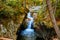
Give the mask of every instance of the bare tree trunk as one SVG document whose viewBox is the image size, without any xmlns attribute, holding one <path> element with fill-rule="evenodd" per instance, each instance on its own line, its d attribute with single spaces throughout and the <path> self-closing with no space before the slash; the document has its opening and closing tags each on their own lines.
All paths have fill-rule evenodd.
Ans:
<svg viewBox="0 0 60 40">
<path fill-rule="evenodd" d="M 57 35 L 60 40 L 60 31 L 56 23 L 56 22 L 53 12 L 54 14 L 53 10 L 50 0 L 46 0 L 47 5 L 49 12 L 53 25 Z"/>
</svg>

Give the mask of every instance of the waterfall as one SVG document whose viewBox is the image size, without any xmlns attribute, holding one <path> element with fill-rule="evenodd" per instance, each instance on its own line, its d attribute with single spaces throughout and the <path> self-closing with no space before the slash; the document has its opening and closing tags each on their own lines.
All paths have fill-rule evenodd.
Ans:
<svg viewBox="0 0 60 40">
<path fill-rule="evenodd" d="M 28 24 L 27 29 L 31 29 L 31 25 L 33 24 L 33 16 L 32 18 L 30 11 L 27 16 L 27 18 L 31 19 L 28 21 Z"/>
<path fill-rule="evenodd" d="M 23 31 L 22 31 L 21 35 L 24 36 L 25 40 L 35 40 L 35 34 L 34 29 L 31 29 L 32 26 L 30 25 L 32 25 L 34 20 L 33 21 L 33 16 L 32 18 L 30 11 L 27 16 L 27 18 L 31 19 L 29 21 L 28 19 L 28 24 L 26 29 Z"/>
</svg>

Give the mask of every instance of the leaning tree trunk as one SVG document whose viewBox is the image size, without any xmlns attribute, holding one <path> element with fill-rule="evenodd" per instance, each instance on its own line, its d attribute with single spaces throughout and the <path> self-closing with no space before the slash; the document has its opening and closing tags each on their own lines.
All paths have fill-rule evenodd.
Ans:
<svg viewBox="0 0 60 40">
<path fill-rule="evenodd" d="M 60 31 L 56 23 L 56 22 L 53 12 L 54 14 L 53 10 L 50 0 L 46 0 L 47 5 L 49 12 L 53 25 L 57 35 L 60 40 Z"/>
</svg>

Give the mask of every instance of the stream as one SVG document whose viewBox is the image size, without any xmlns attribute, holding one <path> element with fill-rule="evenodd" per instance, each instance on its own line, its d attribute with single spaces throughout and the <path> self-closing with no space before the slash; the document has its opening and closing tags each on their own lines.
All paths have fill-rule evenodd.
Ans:
<svg viewBox="0 0 60 40">
<path fill-rule="evenodd" d="M 32 26 L 34 19 L 33 21 L 33 17 L 32 17 L 30 12 L 28 12 L 27 18 L 31 19 L 29 21 L 28 19 L 28 24 L 26 29 L 20 33 L 22 34 L 20 35 L 24 36 L 25 40 L 35 40 L 36 36 L 35 35 L 34 29 L 30 28 L 32 27 L 31 24 Z"/>
</svg>

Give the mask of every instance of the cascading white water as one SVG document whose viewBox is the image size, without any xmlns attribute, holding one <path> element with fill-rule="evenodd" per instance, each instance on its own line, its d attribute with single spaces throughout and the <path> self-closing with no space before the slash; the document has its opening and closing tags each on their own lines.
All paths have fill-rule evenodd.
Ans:
<svg viewBox="0 0 60 40">
<path fill-rule="evenodd" d="M 27 16 L 27 18 L 31 19 L 28 21 L 28 24 L 27 29 L 31 29 L 31 26 L 33 22 L 33 16 L 32 18 L 30 11 Z"/>
<path fill-rule="evenodd" d="M 33 16 L 32 18 L 30 11 L 27 16 L 27 18 L 31 19 L 28 21 L 28 23 L 27 28 L 23 31 L 22 31 L 21 35 L 24 36 L 25 40 L 35 40 L 36 36 L 35 38 L 35 34 L 34 29 L 31 29 L 32 26 L 30 25 L 32 25 L 34 20 L 33 21 Z"/>
</svg>

